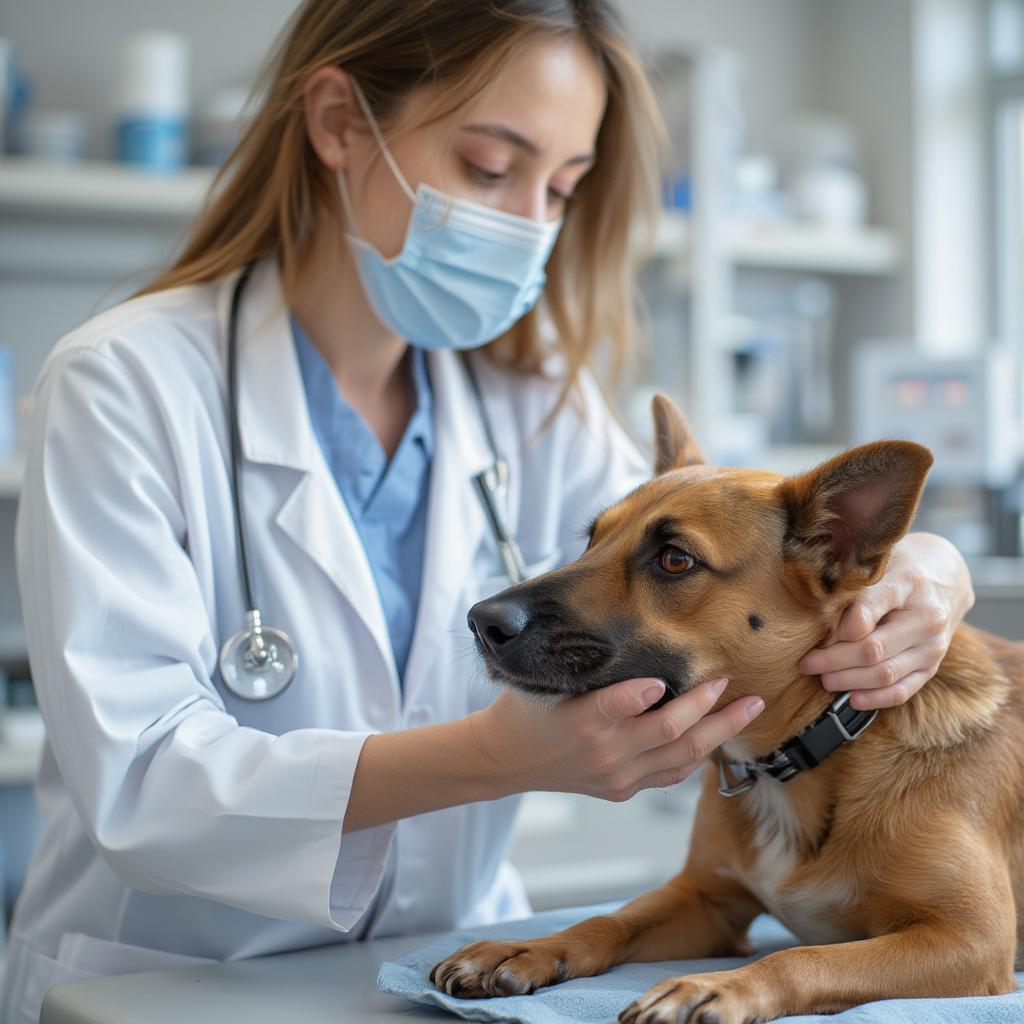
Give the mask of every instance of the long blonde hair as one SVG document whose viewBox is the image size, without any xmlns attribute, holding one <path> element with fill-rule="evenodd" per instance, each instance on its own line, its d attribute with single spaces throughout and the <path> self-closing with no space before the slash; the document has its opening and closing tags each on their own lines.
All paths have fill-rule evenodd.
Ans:
<svg viewBox="0 0 1024 1024">
<path fill-rule="evenodd" d="M 579 184 L 548 264 L 544 300 L 566 362 L 559 406 L 602 343 L 608 344 L 612 379 L 617 379 L 633 351 L 638 335 L 637 264 L 652 241 L 658 206 L 659 173 L 666 148 L 664 128 L 641 62 L 625 37 L 609 0 L 306 0 L 296 10 L 271 51 L 252 92 L 261 99 L 239 143 L 216 174 L 206 201 L 176 262 L 135 294 L 213 280 L 262 256 L 278 255 L 285 301 L 290 306 L 310 261 L 315 228 L 321 215 L 339 216 L 333 177 L 312 148 L 306 136 L 303 89 L 309 75 L 323 66 L 336 65 L 355 77 L 385 134 L 410 91 L 422 85 L 440 85 L 448 113 L 473 96 L 520 43 L 543 37 L 581 42 L 597 60 L 607 87 L 607 103 L 597 139 L 595 165 Z M 521 373 L 540 373 L 544 352 L 536 307 L 486 348 L 488 356 Z"/>
</svg>

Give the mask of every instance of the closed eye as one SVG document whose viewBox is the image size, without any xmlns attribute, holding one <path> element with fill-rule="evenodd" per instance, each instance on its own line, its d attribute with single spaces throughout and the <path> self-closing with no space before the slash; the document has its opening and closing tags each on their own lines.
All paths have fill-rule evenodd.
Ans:
<svg viewBox="0 0 1024 1024">
<path fill-rule="evenodd" d="M 466 161 L 465 165 L 470 177 L 480 184 L 486 186 L 491 185 L 507 177 L 505 172 L 495 172 Z M 572 193 L 563 193 L 549 186 L 548 193 L 552 200 L 568 203 L 573 197 Z"/>
</svg>

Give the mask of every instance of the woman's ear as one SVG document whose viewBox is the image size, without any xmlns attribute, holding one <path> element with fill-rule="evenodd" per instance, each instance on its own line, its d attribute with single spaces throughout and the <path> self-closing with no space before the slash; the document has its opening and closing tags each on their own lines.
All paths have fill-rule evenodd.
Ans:
<svg viewBox="0 0 1024 1024">
<path fill-rule="evenodd" d="M 662 393 L 657 393 L 652 400 L 652 414 L 654 422 L 655 462 L 654 472 L 655 476 L 690 465 L 702 464 L 706 461 L 685 418 L 672 400 Z"/>
<path fill-rule="evenodd" d="M 326 167 L 335 172 L 347 167 L 350 154 L 352 127 L 364 121 L 348 74 L 339 68 L 329 66 L 320 68 L 309 76 L 303 91 L 306 132 L 312 147 Z"/>
</svg>

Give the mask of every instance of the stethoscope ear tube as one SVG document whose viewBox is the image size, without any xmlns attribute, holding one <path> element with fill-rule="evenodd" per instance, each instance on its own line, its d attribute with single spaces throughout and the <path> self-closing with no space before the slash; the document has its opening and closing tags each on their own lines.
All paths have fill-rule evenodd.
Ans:
<svg viewBox="0 0 1024 1024">
<path fill-rule="evenodd" d="M 507 494 L 508 476 L 508 464 L 500 455 L 475 371 L 467 352 L 460 351 L 461 359 L 471 385 L 483 429 L 494 460 L 492 465 L 474 476 L 474 482 L 480 495 L 507 574 L 511 583 L 516 584 L 526 580 L 525 564 L 516 540 L 507 527 L 498 496 Z"/>
<path fill-rule="evenodd" d="M 503 475 L 507 477 L 507 464 L 499 457 L 494 465 L 474 475 L 474 482 L 481 497 L 492 532 L 495 537 L 508 577 L 513 584 L 525 581 L 527 577 L 521 553 L 514 539 L 509 533 L 497 501 L 497 494 L 503 485 L 499 482 Z"/>
<path fill-rule="evenodd" d="M 237 541 L 240 557 L 240 570 L 247 611 L 251 612 L 256 609 L 249 565 L 246 535 L 240 503 L 240 429 L 238 416 L 237 391 L 238 378 L 237 369 L 237 332 L 238 312 L 241 298 L 252 271 L 252 265 L 248 264 L 242 269 L 233 291 L 228 326 L 227 353 L 227 382 L 230 434 L 229 440 L 232 493 Z"/>
</svg>

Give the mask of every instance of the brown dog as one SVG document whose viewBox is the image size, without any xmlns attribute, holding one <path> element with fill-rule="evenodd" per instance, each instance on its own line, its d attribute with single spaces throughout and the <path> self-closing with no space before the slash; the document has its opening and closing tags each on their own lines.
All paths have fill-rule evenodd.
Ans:
<svg viewBox="0 0 1024 1024">
<path fill-rule="evenodd" d="M 937 675 L 905 704 L 874 715 L 840 706 L 828 717 L 829 694 L 795 667 L 804 653 L 833 637 L 845 607 L 883 572 L 892 546 L 910 527 L 932 459 L 927 449 L 909 442 L 885 441 L 854 448 L 793 479 L 746 469 L 708 467 L 674 405 L 660 395 L 654 402 L 657 447 L 655 477 L 595 519 L 588 548 L 577 561 L 476 605 L 469 615 L 491 676 L 534 693 L 575 694 L 634 676 L 659 676 L 677 693 L 718 675 L 732 680 L 726 698 L 763 695 L 767 708 L 741 735 L 715 752 L 722 777 L 707 772 L 693 830 L 695 839 L 682 874 L 606 916 L 593 918 L 553 935 L 522 942 L 474 942 L 433 967 L 430 980 L 453 995 L 476 997 L 524 993 L 573 977 L 596 975 L 620 963 L 749 954 L 746 932 L 755 915 L 770 911 L 806 943 L 733 970 L 680 977 L 657 985 L 621 1013 L 619 1021 L 748 1024 L 788 1014 L 831 1013 L 880 998 L 995 994 L 1015 991 L 1014 954 L 1024 931 L 1024 648 L 966 625 L 959 628 Z M 792 743 L 786 742 L 821 717 L 823 724 Z"/>
</svg>

